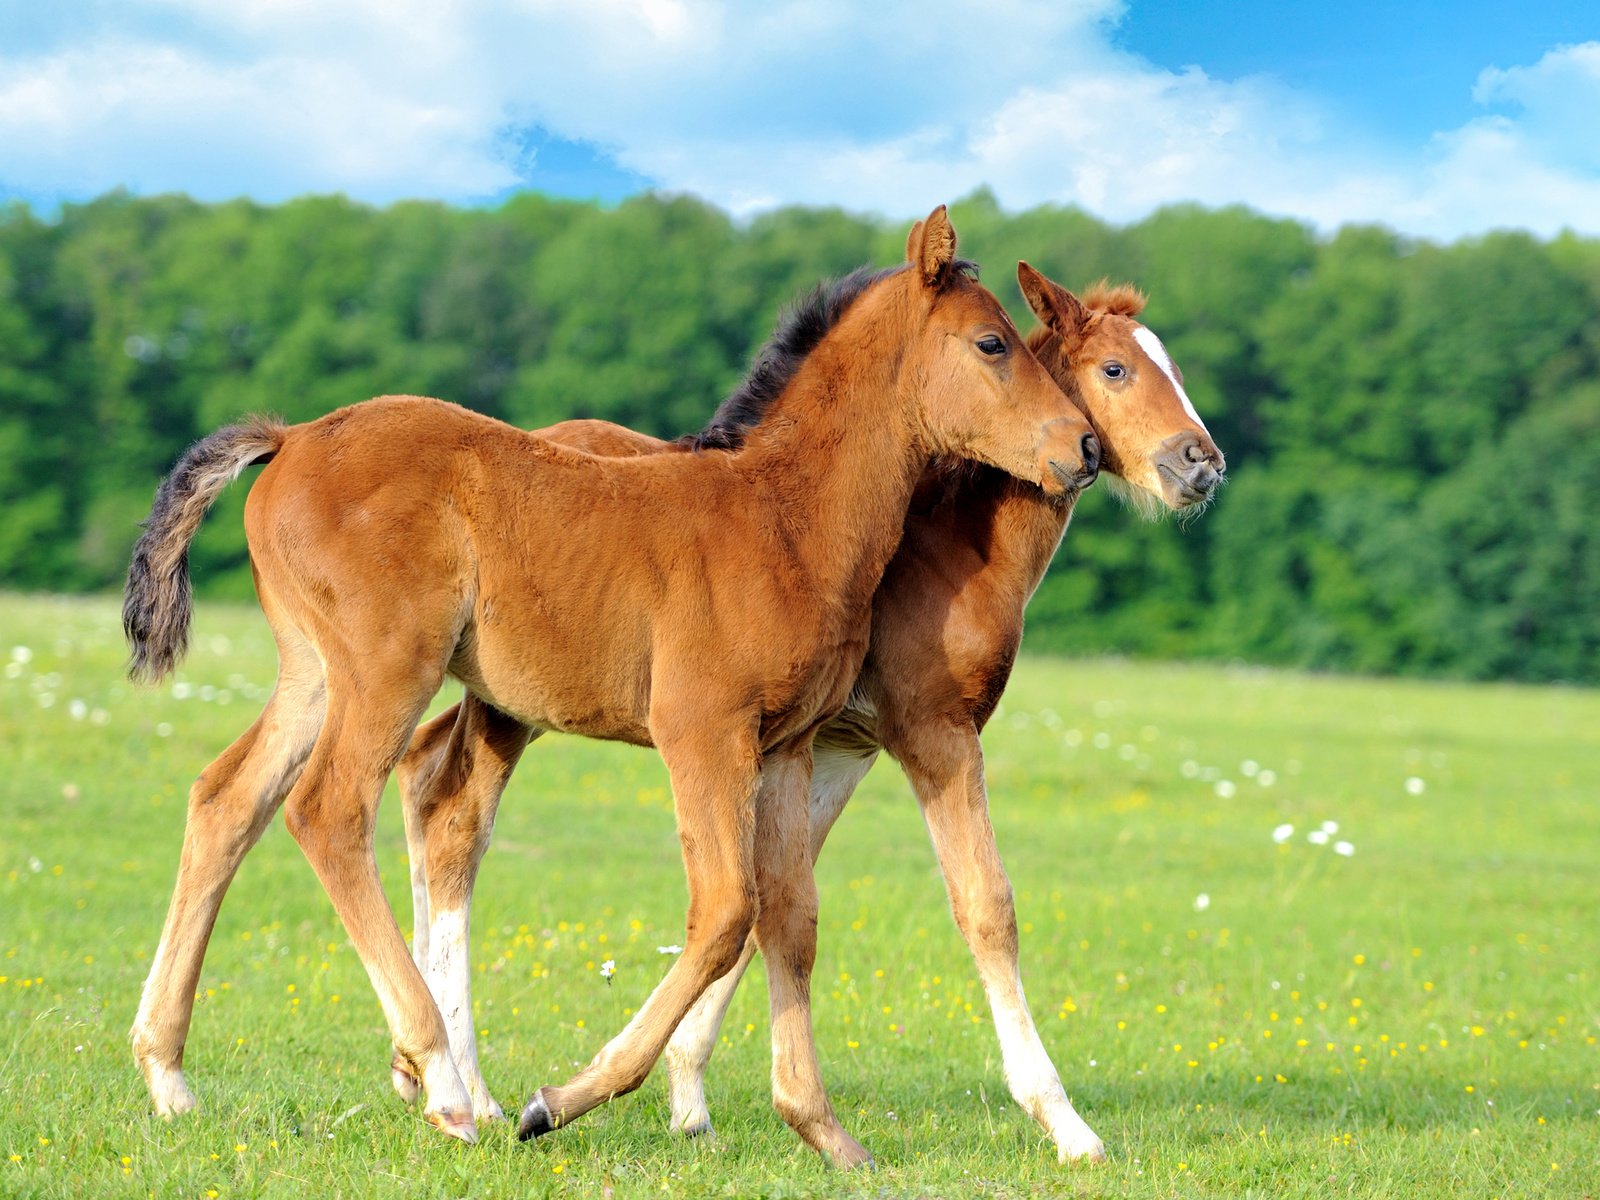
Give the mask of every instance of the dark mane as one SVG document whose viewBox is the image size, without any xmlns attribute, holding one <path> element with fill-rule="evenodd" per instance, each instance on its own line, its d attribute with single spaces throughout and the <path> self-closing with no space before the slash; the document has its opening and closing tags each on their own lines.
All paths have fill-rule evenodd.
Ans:
<svg viewBox="0 0 1600 1200">
<path fill-rule="evenodd" d="M 756 355 L 747 377 L 723 400 L 710 422 L 700 432 L 676 438 L 676 445 L 695 450 L 740 448 L 748 431 L 759 424 L 767 410 L 791 382 L 805 360 L 865 290 L 886 277 L 905 269 L 905 264 L 885 268 L 860 267 L 841 278 L 822 282 L 781 314 L 775 332 Z M 958 259 L 952 266 L 959 274 L 976 279 L 977 265 Z"/>
</svg>

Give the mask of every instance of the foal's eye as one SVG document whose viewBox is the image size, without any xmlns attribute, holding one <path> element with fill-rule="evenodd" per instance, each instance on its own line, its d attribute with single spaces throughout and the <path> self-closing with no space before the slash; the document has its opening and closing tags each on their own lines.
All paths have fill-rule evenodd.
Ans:
<svg viewBox="0 0 1600 1200">
<path fill-rule="evenodd" d="M 1125 377 L 1127 373 L 1125 368 L 1121 363 L 1114 361 L 1109 361 L 1102 365 L 1102 371 L 1106 378 L 1113 380 L 1119 380 Z"/>
<path fill-rule="evenodd" d="M 1005 342 L 1000 338 L 993 335 L 988 335 L 976 341 L 977 348 L 987 356 L 997 356 L 1005 352 Z"/>
</svg>

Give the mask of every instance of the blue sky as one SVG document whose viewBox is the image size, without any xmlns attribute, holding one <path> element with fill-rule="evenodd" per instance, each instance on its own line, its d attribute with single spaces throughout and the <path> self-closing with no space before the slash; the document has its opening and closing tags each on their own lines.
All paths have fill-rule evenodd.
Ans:
<svg viewBox="0 0 1600 1200">
<path fill-rule="evenodd" d="M 1170 0 L 925 0 L 919 3 L 765 0 L 136 0 L 0 0 L 0 192 L 46 209 L 121 186 L 139 195 L 179 190 L 210 201 L 244 194 L 269 203 L 302 193 L 339 191 L 376 204 L 412 197 L 485 204 L 523 187 L 612 200 L 647 187 L 695 193 L 740 216 L 787 203 L 828 204 L 903 219 L 987 185 L 1011 211 L 1042 203 L 1074 204 L 1113 222 L 1133 221 L 1166 203 L 1243 204 L 1330 230 L 1350 221 L 1375 221 L 1441 241 L 1503 227 L 1600 233 L 1600 4 L 1588 3 L 1182 3 Z"/>
</svg>

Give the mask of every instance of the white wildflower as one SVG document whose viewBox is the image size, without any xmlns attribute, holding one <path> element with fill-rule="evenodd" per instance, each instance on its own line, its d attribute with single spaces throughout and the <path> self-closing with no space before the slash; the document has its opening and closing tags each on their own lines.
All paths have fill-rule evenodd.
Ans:
<svg viewBox="0 0 1600 1200">
<path fill-rule="evenodd" d="M 1275 843 L 1282 844 L 1287 842 L 1293 835 L 1295 831 L 1294 825 L 1290 823 L 1282 823 L 1274 828 L 1272 832 L 1272 838 Z"/>
</svg>

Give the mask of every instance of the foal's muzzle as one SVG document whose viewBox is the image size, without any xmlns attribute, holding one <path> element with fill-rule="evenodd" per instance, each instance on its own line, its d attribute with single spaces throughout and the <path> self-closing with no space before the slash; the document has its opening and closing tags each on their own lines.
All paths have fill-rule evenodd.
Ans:
<svg viewBox="0 0 1600 1200">
<path fill-rule="evenodd" d="M 1183 433 L 1167 439 L 1154 459 L 1161 485 L 1164 499 L 1172 509 L 1181 509 L 1203 503 L 1211 498 L 1222 481 L 1226 470 L 1225 460 L 1220 451 L 1209 438 L 1197 433 Z"/>
<path fill-rule="evenodd" d="M 1101 446 L 1096 436 L 1091 432 L 1083 434 L 1078 447 L 1079 454 L 1077 463 L 1053 458 L 1048 461 L 1050 471 L 1063 491 L 1068 494 L 1074 494 L 1083 490 L 1096 481 L 1101 461 Z"/>
</svg>

